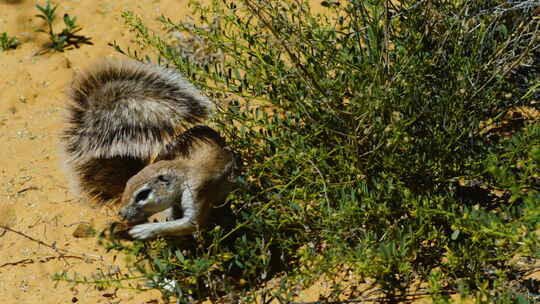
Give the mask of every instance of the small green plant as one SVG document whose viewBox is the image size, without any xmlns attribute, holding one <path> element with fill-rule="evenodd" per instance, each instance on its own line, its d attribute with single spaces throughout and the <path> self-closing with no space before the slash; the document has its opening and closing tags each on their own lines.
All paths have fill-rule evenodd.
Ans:
<svg viewBox="0 0 540 304">
<path fill-rule="evenodd" d="M 60 33 L 56 33 L 53 28 L 53 23 L 56 18 L 56 11 L 58 5 L 52 6 L 49 0 L 47 0 L 45 6 L 42 6 L 36 3 L 36 6 L 42 13 L 35 16 L 46 21 L 48 28 L 47 30 L 39 29 L 38 32 L 43 32 L 49 34 L 50 42 L 37 54 L 42 54 L 52 50 L 60 52 L 74 48 L 79 48 L 79 44 L 86 44 L 91 45 L 93 44 L 88 37 L 76 34 L 83 28 L 76 24 L 76 17 L 72 17 L 67 14 L 64 14 L 63 19 L 65 27 Z"/>
<path fill-rule="evenodd" d="M 10 49 L 14 49 L 21 43 L 14 37 L 9 37 L 7 33 L 5 32 L 3 32 L 1 36 L 0 34 L 0 49 L 4 51 Z"/>
</svg>

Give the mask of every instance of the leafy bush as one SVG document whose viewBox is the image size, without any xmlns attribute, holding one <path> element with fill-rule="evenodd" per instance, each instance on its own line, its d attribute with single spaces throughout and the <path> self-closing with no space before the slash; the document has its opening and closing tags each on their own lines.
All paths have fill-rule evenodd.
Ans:
<svg viewBox="0 0 540 304">
<path fill-rule="evenodd" d="M 223 0 L 205 7 L 194 3 L 194 22 L 178 23 L 161 18 L 170 35 L 159 35 L 147 29 L 139 18 L 128 12 L 123 15 L 129 27 L 137 33 L 141 46 L 156 50 L 160 61 L 170 62 L 223 106 L 214 123 L 227 137 L 231 146 L 242 155 L 244 167 L 238 179 L 238 187 L 225 206 L 215 210 L 215 222 L 193 240 L 174 243 L 160 240 L 137 249 L 139 255 L 147 257 L 151 267 L 141 270 L 161 288 L 179 296 L 183 302 L 208 296 L 216 299 L 233 291 L 247 301 L 256 296 L 290 301 L 299 289 L 319 280 L 339 278 L 350 272 L 358 284 L 368 279 L 389 300 L 404 299 L 418 283 L 439 302 L 447 302 L 452 292 L 475 298 L 479 302 L 509 302 L 530 300 L 538 291 L 538 281 L 524 279 L 539 255 L 539 198 L 540 124 L 522 118 L 520 124 L 506 124 L 517 107 L 538 108 L 539 45 L 538 40 L 538 4 L 532 1 L 510 2 L 499 0 L 471 1 L 322 1 L 323 13 L 317 15 L 303 1 Z M 338 300 L 346 289 L 351 297 L 363 297 L 362 291 L 335 281 L 327 300 Z M 162 288 L 170 280 L 177 280 L 174 288 Z M 114 248 L 134 249 L 116 243 Z M 504 130 L 492 126 L 511 125 Z"/>
</svg>

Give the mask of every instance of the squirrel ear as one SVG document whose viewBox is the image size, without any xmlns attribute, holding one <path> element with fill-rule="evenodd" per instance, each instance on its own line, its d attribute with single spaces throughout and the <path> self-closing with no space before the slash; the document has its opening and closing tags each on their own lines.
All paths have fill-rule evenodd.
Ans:
<svg viewBox="0 0 540 304">
<path fill-rule="evenodd" d="M 172 180 L 172 176 L 167 174 L 161 174 L 157 176 L 157 179 L 159 182 L 169 184 Z"/>
</svg>

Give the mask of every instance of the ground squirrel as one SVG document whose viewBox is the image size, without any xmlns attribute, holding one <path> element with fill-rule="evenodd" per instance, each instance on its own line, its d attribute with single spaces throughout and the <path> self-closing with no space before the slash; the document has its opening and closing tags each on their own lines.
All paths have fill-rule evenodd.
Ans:
<svg viewBox="0 0 540 304">
<path fill-rule="evenodd" d="M 212 205 L 224 200 L 229 191 L 233 164 L 233 154 L 219 134 L 211 128 L 199 124 L 213 112 L 213 103 L 191 84 L 175 71 L 155 65 L 131 61 L 107 61 L 76 77 L 71 90 L 67 125 L 61 137 L 65 154 L 66 168 L 71 171 L 78 193 L 102 200 L 120 198 L 123 205 L 120 215 L 133 227 L 128 232 L 134 239 L 148 239 L 161 235 L 185 235 L 193 232 L 203 225 Z M 168 212 L 171 221 L 153 223 L 144 223 L 150 215 L 164 210 Z"/>
</svg>

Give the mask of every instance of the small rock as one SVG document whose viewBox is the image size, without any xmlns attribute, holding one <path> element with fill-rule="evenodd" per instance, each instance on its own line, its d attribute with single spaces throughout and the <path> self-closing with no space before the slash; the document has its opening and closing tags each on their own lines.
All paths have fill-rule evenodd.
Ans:
<svg viewBox="0 0 540 304">
<path fill-rule="evenodd" d="M 96 232 L 96 231 L 90 223 L 80 223 L 77 227 L 73 233 L 73 236 L 77 238 L 87 238 L 95 236 Z"/>
</svg>

